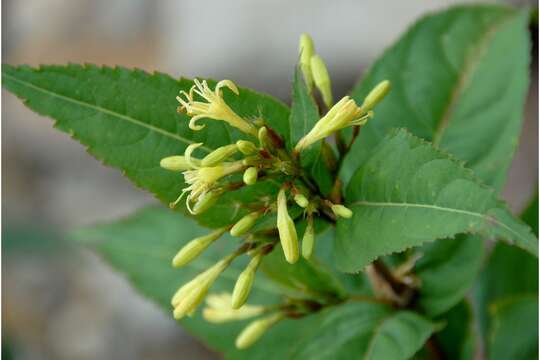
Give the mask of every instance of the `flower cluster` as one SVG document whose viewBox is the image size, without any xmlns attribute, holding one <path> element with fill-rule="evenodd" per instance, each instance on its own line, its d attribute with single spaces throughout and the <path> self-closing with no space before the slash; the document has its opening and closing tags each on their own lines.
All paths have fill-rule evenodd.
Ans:
<svg viewBox="0 0 540 360">
<path fill-rule="evenodd" d="M 182 172 L 186 186 L 171 207 L 175 207 L 184 197 L 187 210 L 194 215 L 200 215 L 212 207 L 225 192 L 254 184 L 262 179 L 278 179 L 281 183 L 277 195 L 271 195 L 258 208 L 254 208 L 237 221 L 191 241 L 179 251 L 172 261 L 173 266 L 180 267 L 189 263 L 227 232 L 236 237 L 244 237 L 244 242 L 239 248 L 181 287 L 174 295 L 171 301 L 176 319 L 192 314 L 202 302 L 215 280 L 237 257 L 248 254 L 250 260 L 244 271 L 239 275 L 231 295 L 212 296 L 207 299 L 208 306 L 202 314 L 208 321 L 219 322 L 260 315 L 268 309 L 246 305 L 256 272 L 264 256 L 280 243 L 286 261 L 294 265 L 301 256 L 308 259 L 313 255 L 315 244 L 315 217 L 322 212 L 335 217 L 351 218 L 353 214 L 351 210 L 324 197 L 307 177 L 299 162 L 303 150 L 346 127 L 364 125 L 373 115 L 372 108 L 388 93 L 389 83 L 385 80 L 375 87 L 359 107 L 348 95 L 332 106 L 331 84 L 326 67 L 320 57 L 313 53 L 313 45 L 309 36 L 303 34 L 300 44 L 300 67 L 309 90 L 316 86 L 329 110 L 303 138 L 295 145 L 292 153 L 288 152 L 281 137 L 261 119 L 254 121 L 244 118 L 235 112 L 224 99 L 223 92 L 226 88 L 239 97 L 240 91 L 231 80 L 223 80 L 217 83 L 213 90 L 206 81 L 195 80 L 190 92 L 182 91 L 177 99 L 180 104 L 178 110 L 190 116 L 189 127 L 194 131 L 201 131 L 206 126 L 198 123 L 203 119 L 222 121 L 242 132 L 246 138 L 213 150 L 203 157 L 196 158 L 193 153 L 202 149 L 204 143 L 195 143 L 188 146 L 183 155 L 170 156 L 161 160 L 160 166 L 171 171 Z M 237 347 L 242 348 L 249 346 L 269 327 L 284 317 L 284 312 L 276 311 L 271 314 L 250 324 L 237 339 Z M 276 240 L 258 239 L 252 228 L 268 213 L 276 213 Z M 291 216 L 290 207 L 293 203 L 303 210 L 306 225 L 300 244 L 295 223 L 296 216 Z M 235 175 L 241 175 L 242 183 L 230 181 Z"/>
</svg>

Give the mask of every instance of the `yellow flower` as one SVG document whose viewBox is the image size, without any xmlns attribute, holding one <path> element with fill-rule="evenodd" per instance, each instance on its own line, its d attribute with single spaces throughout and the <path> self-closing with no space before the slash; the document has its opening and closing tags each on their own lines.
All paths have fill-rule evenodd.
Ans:
<svg viewBox="0 0 540 360">
<path fill-rule="evenodd" d="M 299 152 L 308 147 L 312 144 L 324 138 L 345 127 L 356 125 L 363 125 L 372 116 L 371 112 L 365 113 L 361 108 L 356 105 L 355 101 L 348 96 L 345 96 L 329 110 L 325 116 L 318 121 L 308 134 L 307 134 L 299 141 L 295 147 L 295 151 Z"/>
<path fill-rule="evenodd" d="M 234 309 L 231 307 L 232 297 L 230 293 L 225 292 L 220 294 L 211 294 L 207 296 L 206 301 L 207 306 L 203 310 L 202 314 L 206 321 L 213 323 L 221 323 L 231 321 L 235 321 L 247 319 L 262 314 L 266 309 L 262 306 L 244 304 L 240 309 Z"/>
<path fill-rule="evenodd" d="M 251 135 L 256 136 L 257 132 L 256 128 L 238 115 L 226 104 L 223 98 L 221 88 L 226 86 L 237 95 L 239 94 L 238 88 L 231 80 L 223 80 L 217 83 L 213 92 L 205 80 L 201 82 L 195 78 L 195 84 L 188 93 L 182 90 L 180 94 L 186 98 L 184 100 L 181 96 L 177 96 L 177 99 L 181 105 L 180 110 L 185 110 L 188 115 L 192 117 L 189 123 L 189 128 L 196 131 L 202 129 L 206 126 L 195 124 L 200 118 L 210 118 L 216 120 L 224 121 L 246 133 Z M 194 100 L 194 93 L 203 98 L 207 102 L 198 101 Z"/>
<path fill-rule="evenodd" d="M 219 165 L 211 167 L 202 167 L 198 169 L 185 171 L 183 174 L 185 181 L 189 186 L 183 189 L 182 194 L 189 192 L 186 202 L 189 211 L 193 213 L 193 212 L 190 208 L 190 203 L 197 200 L 201 196 L 205 194 L 210 190 L 211 190 L 215 183 L 222 178 L 233 173 L 241 170 L 245 167 L 240 160 L 236 162 L 228 163 L 223 163 Z"/>
</svg>

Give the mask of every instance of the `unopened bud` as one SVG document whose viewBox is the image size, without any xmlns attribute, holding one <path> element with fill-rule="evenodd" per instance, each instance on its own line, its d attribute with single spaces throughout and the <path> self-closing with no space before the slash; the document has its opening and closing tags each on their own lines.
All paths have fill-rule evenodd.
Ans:
<svg viewBox="0 0 540 360">
<path fill-rule="evenodd" d="M 367 113 L 367 112 L 375 107 L 387 94 L 390 90 L 391 85 L 389 80 L 384 80 L 374 87 L 366 97 L 361 107 L 363 111 Z"/>
<path fill-rule="evenodd" d="M 174 308 L 174 315 L 175 319 L 179 319 L 186 315 L 194 312 L 196 308 L 204 298 L 208 290 L 212 285 L 220 274 L 226 269 L 233 259 L 238 255 L 232 254 L 221 260 L 205 271 L 194 278 L 189 282 L 183 285 L 174 295 L 171 301 Z"/>
<path fill-rule="evenodd" d="M 269 139 L 268 129 L 264 126 L 260 128 L 258 132 L 258 137 L 261 147 L 272 149 L 272 142 L 270 138 Z"/>
<path fill-rule="evenodd" d="M 250 230 L 255 224 L 257 220 L 261 215 L 262 214 L 260 211 L 256 211 L 247 215 L 242 218 L 231 228 L 230 233 L 233 236 L 240 236 L 244 234 Z"/>
<path fill-rule="evenodd" d="M 281 189 L 278 194 L 277 201 L 277 226 L 281 243 L 287 263 L 288 262 L 292 264 L 298 260 L 299 256 L 298 242 L 296 230 L 294 223 L 288 213 L 287 206 L 287 202 L 285 190 Z"/>
<path fill-rule="evenodd" d="M 311 256 L 313 252 L 315 241 L 315 235 L 313 221 L 313 217 L 309 216 L 307 220 L 307 225 L 303 236 L 302 243 L 302 255 L 305 259 L 309 259 Z"/>
<path fill-rule="evenodd" d="M 194 312 L 197 306 L 201 303 L 206 295 L 208 288 L 201 286 L 195 288 L 184 297 L 179 302 L 174 308 L 173 315 L 176 320 L 179 320 L 185 316 Z"/>
<path fill-rule="evenodd" d="M 211 294 L 206 297 L 207 306 L 203 310 L 202 314 L 205 320 L 212 323 L 223 323 L 225 322 L 242 320 L 262 314 L 265 310 L 264 306 L 251 305 L 247 304 L 243 305 L 240 309 L 236 310 L 231 307 L 232 297 L 231 293 L 222 293 L 218 294 Z"/>
<path fill-rule="evenodd" d="M 189 162 L 187 162 L 184 156 L 176 155 L 178 156 L 171 156 L 161 159 L 160 164 L 161 167 L 167 170 L 179 172 L 189 170 L 193 168 Z M 196 165 L 200 162 L 200 160 L 191 158 Z"/>
<path fill-rule="evenodd" d="M 252 185 L 256 183 L 257 179 L 257 168 L 255 167 L 250 167 L 244 172 L 243 177 L 243 179 L 244 183 L 248 185 Z"/>
<path fill-rule="evenodd" d="M 324 103 L 329 108 L 332 106 L 333 100 L 331 85 L 331 82 L 326 65 L 320 56 L 314 54 L 310 60 L 312 73 L 315 84 L 322 96 Z"/>
<path fill-rule="evenodd" d="M 191 210 L 192 215 L 197 215 L 201 214 L 213 206 L 217 201 L 223 193 L 223 189 L 219 189 L 210 191 L 199 197 L 197 201 Z"/>
<path fill-rule="evenodd" d="M 258 150 L 257 149 L 256 145 L 249 141 L 243 140 L 239 140 L 235 143 L 238 149 L 241 153 L 245 155 L 249 155 L 254 153 Z"/>
<path fill-rule="evenodd" d="M 342 205 L 336 204 L 335 204 L 331 206 L 331 209 L 335 215 L 340 217 L 347 218 L 347 219 L 352 217 L 353 213 L 351 210 L 346 207 Z"/>
<path fill-rule="evenodd" d="M 238 309 L 244 305 L 248 297 L 252 287 L 255 276 L 256 270 L 260 263 L 263 255 L 259 253 L 252 258 L 250 262 L 246 268 L 239 276 L 235 284 L 232 296 L 232 309 Z"/>
<path fill-rule="evenodd" d="M 311 69 L 310 59 L 314 54 L 314 47 L 312 39 L 309 35 L 304 33 L 300 38 L 299 48 L 300 56 L 300 68 L 302 72 L 307 87 L 309 92 L 313 87 L 313 77 Z"/>
<path fill-rule="evenodd" d="M 173 259 L 172 264 L 175 267 L 180 267 L 188 263 L 194 259 L 198 256 L 213 242 L 221 237 L 226 230 L 223 228 L 214 231 L 204 236 L 199 237 L 192 240 L 183 247 L 182 248 Z"/>
<path fill-rule="evenodd" d="M 235 344 L 238 349 L 243 349 L 247 348 L 260 338 L 270 327 L 283 318 L 283 316 L 280 312 L 261 319 L 251 322 L 240 334 L 236 339 Z"/>
<path fill-rule="evenodd" d="M 201 160 L 201 166 L 205 167 L 209 167 L 214 166 L 219 164 L 237 152 L 238 149 L 236 144 L 232 144 L 220 147 L 213 151 Z"/>
<path fill-rule="evenodd" d="M 295 195 L 294 196 L 294 200 L 299 207 L 305 208 L 308 206 L 309 202 L 309 201 L 303 194 L 299 193 Z"/>
</svg>

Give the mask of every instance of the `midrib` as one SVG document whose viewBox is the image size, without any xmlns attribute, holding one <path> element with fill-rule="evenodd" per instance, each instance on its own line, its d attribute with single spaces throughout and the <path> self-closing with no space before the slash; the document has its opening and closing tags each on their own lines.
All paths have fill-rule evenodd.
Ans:
<svg viewBox="0 0 540 360">
<path fill-rule="evenodd" d="M 447 107 L 446 107 L 433 135 L 433 144 L 438 146 L 442 140 L 445 130 L 449 125 L 451 116 L 464 89 L 469 78 L 475 70 L 477 65 L 489 44 L 490 40 L 500 26 L 510 18 L 514 13 L 504 16 L 491 25 L 485 32 L 475 47 L 466 58 L 460 74 L 450 95 Z"/>
<path fill-rule="evenodd" d="M 169 132 L 165 130 L 129 116 L 89 103 L 85 102 L 59 94 L 31 83 L 17 78 L 3 72 L 2 76 L 10 80 L 37 91 L 52 97 L 58 98 L 60 100 L 93 110 L 131 123 L 137 126 L 139 126 L 173 139 L 189 145 L 195 142 L 185 138 L 177 134 Z M 203 145 L 198 148 L 208 153 L 213 150 Z"/>
</svg>

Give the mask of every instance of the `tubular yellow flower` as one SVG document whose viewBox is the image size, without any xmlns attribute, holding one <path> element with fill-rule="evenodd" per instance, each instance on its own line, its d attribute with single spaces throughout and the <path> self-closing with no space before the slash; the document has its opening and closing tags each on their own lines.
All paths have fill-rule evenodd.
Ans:
<svg viewBox="0 0 540 360">
<path fill-rule="evenodd" d="M 239 236 L 243 235 L 249 231 L 255 224 L 257 220 L 262 214 L 260 211 L 256 211 L 246 215 L 242 218 L 231 228 L 230 233 L 233 236 Z"/>
<path fill-rule="evenodd" d="M 246 268 L 239 276 L 237 280 L 233 291 L 231 304 L 233 309 L 238 309 L 244 305 L 248 297 L 252 287 L 255 276 L 256 271 L 262 259 L 262 253 L 259 253 L 253 257 Z"/>
<path fill-rule="evenodd" d="M 361 108 L 357 106 L 353 99 L 347 96 L 345 96 L 329 110 L 325 116 L 318 121 L 308 134 L 307 134 L 299 141 L 295 147 L 295 151 L 299 152 L 318 141 L 345 127 L 356 125 L 363 125 L 372 116 L 372 112 L 365 113 Z"/>
<path fill-rule="evenodd" d="M 218 262 L 204 272 L 200 274 L 177 290 L 171 301 L 174 308 L 174 316 L 177 320 L 194 311 L 204 298 L 208 290 L 218 277 L 229 265 L 236 255 L 232 254 Z"/>
<path fill-rule="evenodd" d="M 310 60 L 314 53 L 314 47 L 312 39 L 309 35 L 304 33 L 300 38 L 299 48 L 300 58 L 300 68 L 304 77 L 308 90 L 311 91 L 313 87 L 313 77 L 312 73 Z"/>
<path fill-rule="evenodd" d="M 248 185 L 252 185 L 256 183 L 257 181 L 257 175 L 258 175 L 256 167 L 250 167 L 244 172 L 243 177 L 243 179 L 244 183 Z"/>
<path fill-rule="evenodd" d="M 270 327 L 283 318 L 283 314 L 277 313 L 267 317 L 254 321 L 247 326 L 240 334 L 236 339 L 235 344 L 238 349 L 244 349 L 249 347 L 263 335 Z"/>
<path fill-rule="evenodd" d="M 299 256 L 298 240 L 295 225 L 288 213 L 287 206 L 287 202 L 285 190 L 281 189 L 278 194 L 277 201 L 277 226 L 281 243 L 287 263 L 288 262 L 292 264 L 298 260 Z"/>
<path fill-rule="evenodd" d="M 340 217 L 347 218 L 347 219 L 352 217 L 353 213 L 351 210 L 344 206 L 339 204 L 335 204 L 331 206 L 331 209 L 335 215 Z"/>
<path fill-rule="evenodd" d="M 161 159 L 160 164 L 161 167 L 167 170 L 179 172 L 194 169 L 193 165 L 186 160 L 184 156 L 177 155 L 175 156 L 171 156 Z M 198 166 L 200 164 L 200 160 L 196 159 L 192 159 L 192 162 Z"/>
<path fill-rule="evenodd" d="M 241 161 L 236 161 L 238 162 L 225 163 L 212 167 L 204 167 L 194 170 L 188 170 L 183 173 L 185 181 L 188 185 L 188 187 L 184 188 L 182 192 L 185 193 L 189 192 L 190 193 L 186 200 L 186 203 L 189 209 L 190 202 L 195 201 L 202 195 L 211 190 L 215 183 L 223 177 L 238 171 L 242 170 L 244 166 Z"/>
<path fill-rule="evenodd" d="M 375 107 L 387 94 L 390 90 L 391 85 L 389 80 L 384 80 L 374 87 L 366 97 L 361 107 L 363 111 L 367 112 Z"/>
<path fill-rule="evenodd" d="M 173 259 L 172 264 L 175 267 L 179 267 L 183 266 L 191 261 L 201 254 L 211 243 L 218 239 L 224 234 L 226 230 L 225 228 L 221 228 L 210 233 L 204 236 L 198 237 L 192 240 L 183 247 L 182 248 Z"/>
<path fill-rule="evenodd" d="M 201 166 L 208 167 L 217 165 L 225 160 L 234 154 L 238 151 L 237 144 L 229 144 L 231 145 L 226 145 L 218 148 L 213 151 L 201 160 Z"/>
<path fill-rule="evenodd" d="M 257 151 L 257 147 L 252 142 L 244 140 L 238 140 L 236 143 L 238 149 L 242 154 L 246 155 L 250 155 L 256 152 Z"/>
<path fill-rule="evenodd" d="M 333 100 L 331 85 L 331 82 L 326 65 L 320 56 L 315 55 L 310 58 L 311 69 L 313 77 L 315 84 L 322 96 L 325 105 L 329 108 L 332 106 Z"/>
<path fill-rule="evenodd" d="M 313 221 L 313 217 L 308 215 L 307 222 L 307 226 L 304 233 L 302 241 L 302 256 L 306 259 L 310 259 L 313 252 L 315 242 L 315 235 Z"/>
<path fill-rule="evenodd" d="M 231 80 L 223 80 L 217 83 L 213 92 L 209 87 L 205 80 L 201 82 L 195 78 L 195 85 L 190 89 L 189 93 L 181 91 L 180 95 L 184 95 L 185 99 L 177 95 L 177 99 L 181 105 L 180 109 L 185 110 L 188 115 L 192 117 L 189 124 L 190 129 L 197 131 L 202 129 L 206 126 L 195 124 L 200 118 L 210 118 L 216 120 L 224 121 L 246 133 L 255 136 L 257 133 L 256 128 L 238 115 L 226 104 L 223 98 L 221 88 L 226 86 L 237 95 L 239 94 L 238 88 Z M 200 96 L 208 102 L 194 101 L 194 93 Z"/>
<path fill-rule="evenodd" d="M 261 314 L 265 311 L 265 307 L 260 306 L 244 304 L 241 308 L 236 310 L 231 307 L 232 298 L 231 294 L 226 292 L 219 294 L 211 294 L 206 297 L 207 306 L 203 310 L 203 316 L 206 321 L 213 323 L 222 323 L 232 321 L 244 320 Z"/>
</svg>

